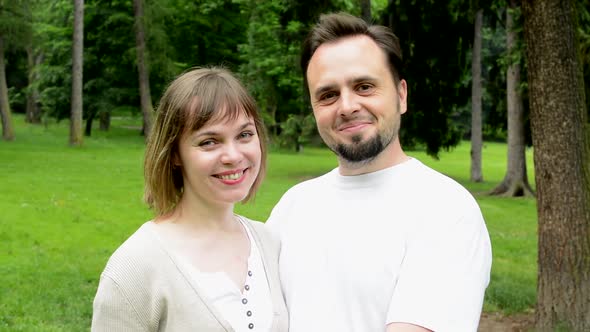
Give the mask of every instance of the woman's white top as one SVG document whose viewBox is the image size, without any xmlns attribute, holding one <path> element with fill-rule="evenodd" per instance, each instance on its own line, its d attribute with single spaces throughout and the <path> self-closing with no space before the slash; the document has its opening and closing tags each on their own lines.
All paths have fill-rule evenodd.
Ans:
<svg viewBox="0 0 590 332">
<path fill-rule="evenodd" d="M 236 332 L 265 331 L 270 331 L 273 316 L 269 286 L 259 250 L 248 229 L 240 218 L 241 223 L 247 233 L 250 244 L 250 255 L 248 259 L 248 270 L 244 286 L 241 291 L 225 272 L 201 272 L 195 267 L 182 255 L 176 254 L 178 261 L 185 266 L 190 275 L 201 288 L 205 295 L 233 328 Z"/>
</svg>

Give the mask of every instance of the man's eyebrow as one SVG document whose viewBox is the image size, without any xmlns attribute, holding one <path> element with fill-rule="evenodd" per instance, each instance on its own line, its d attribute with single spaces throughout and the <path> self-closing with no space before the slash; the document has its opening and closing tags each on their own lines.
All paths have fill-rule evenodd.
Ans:
<svg viewBox="0 0 590 332">
<path fill-rule="evenodd" d="M 352 83 L 354 84 L 364 82 L 373 82 L 377 80 L 376 78 L 366 75 L 368 76 L 364 76 L 356 77 L 348 81 L 349 84 Z"/>
<path fill-rule="evenodd" d="M 377 80 L 377 79 L 371 76 L 366 75 L 364 76 L 355 77 L 347 81 L 347 84 L 357 84 L 363 82 L 373 82 Z M 314 96 L 317 100 L 319 98 L 322 93 L 333 90 L 338 86 L 335 84 L 326 84 L 328 85 L 321 86 L 317 88 L 314 92 Z"/>
<path fill-rule="evenodd" d="M 336 85 L 334 84 L 330 84 L 322 86 L 321 86 L 316 89 L 314 93 L 314 97 L 317 99 L 325 92 L 335 89 Z"/>
</svg>

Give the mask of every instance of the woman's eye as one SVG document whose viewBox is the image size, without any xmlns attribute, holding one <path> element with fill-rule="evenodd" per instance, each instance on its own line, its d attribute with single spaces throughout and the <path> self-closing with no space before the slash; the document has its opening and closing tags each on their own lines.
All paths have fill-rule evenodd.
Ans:
<svg viewBox="0 0 590 332">
<path fill-rule="evenodd" d="M 254 133 L 249 131 L 245 131 L 245 132 L 240 133 L 239 138 L 249 138 L 255 135 L 254 134 Z"/>
<path fill-rule="evenodd" d="M 213 140 L 206 140 L 199 143 L 199 146 L 203 146 L 203 147 L 215 145 L 213 144 L 217 143 Z"/>
</svg>

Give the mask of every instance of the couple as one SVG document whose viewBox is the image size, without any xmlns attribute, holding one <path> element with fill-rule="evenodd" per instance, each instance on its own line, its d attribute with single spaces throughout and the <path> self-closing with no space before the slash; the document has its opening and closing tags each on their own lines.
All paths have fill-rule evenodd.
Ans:
<svg viewBox="0 0 590 332">
<path fill-rule="evenodd" d="M 298 184 L 284 195 L 264 225 L 233 213 L 234 204 L 253 197 L 265 172 L 266 147 L 263 124 L 252 98 L 233 76 L 223 69 L 195 69 L 174 80 L 163 95 L 145 157 L 146 200 L 157 216 L 143 225 L 112 255 L 102 275 L 94 303 L 92 331 L 274 331 L 313 332 L 476 331 L 491 267 L 491 248 L 486 227 L 477 203 L 463 187 L 403 153 L 398 138 L 401 114 L 407 110 L 407 85 L 401 74 L 401 52 L 397 38 L 387 27 L 367 25 L 364 21 L 346 14 L 323 15 L 304 43 L 301 64 L 320 136 L 338 157 L 339 167 L 321 177 Z"/>
</svg>

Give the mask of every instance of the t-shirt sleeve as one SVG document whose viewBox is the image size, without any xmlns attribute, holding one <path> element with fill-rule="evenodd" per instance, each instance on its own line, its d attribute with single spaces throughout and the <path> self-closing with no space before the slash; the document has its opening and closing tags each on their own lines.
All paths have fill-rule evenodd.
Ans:
<svg viewBox="0 0 590 332">
<path fill-rule="evenodd" d="M 489 282 L 492 255 L 489 236 L 479 208 L 473 200 L 461 217 L 446 222 L 429 222 L 428 229 L 415 229 L 407 243 L 406 252 L 388 310 L 387 323 L 402 322 L 414 324 L 439 332 L 468 332 L 477 330 L 482 307 L 485 290 Z"/>
</svg>

